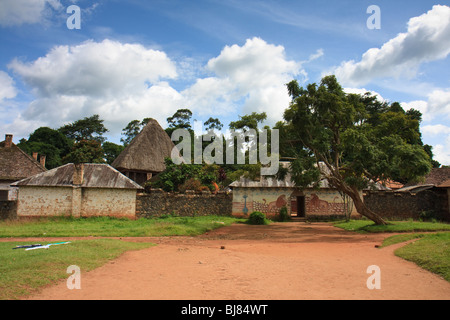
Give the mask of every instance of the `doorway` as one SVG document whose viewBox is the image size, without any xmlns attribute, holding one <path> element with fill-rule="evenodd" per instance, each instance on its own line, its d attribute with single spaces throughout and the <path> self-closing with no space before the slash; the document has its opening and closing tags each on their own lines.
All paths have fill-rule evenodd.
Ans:
<svg viewBox="0 0 450 320">
<path fill-rule="evenodd" d="M 305 196 L 298 196 L 296 197 L 297 203 L 297 217 L 305 217 L 306 213 L 305 200 Z"/>
</svg>

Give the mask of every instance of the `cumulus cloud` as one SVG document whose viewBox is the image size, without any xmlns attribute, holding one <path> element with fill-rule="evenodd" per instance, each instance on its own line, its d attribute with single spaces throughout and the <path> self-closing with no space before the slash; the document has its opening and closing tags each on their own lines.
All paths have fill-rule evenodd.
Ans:
<svg viewBox="0 0 450 320">
<path fill-rule="evenodd" d="M 0 25 L 5 26 L 16 26 L 24 24 L 31 24 L 43 22 L 46 18 L 51 10 L 62 10 L 62 5 L 59 0 L 11 0 L 13 1 L 2 0 L 0 3 Z"/>
<path fill-rule="evenodd" d="M 300 63 L 286 59 L 284 47 L 270 44 L 259 38 L 253 38 L 247 40 L 243 46 L 236 45 L 226 46 L 218 56 L 208 61 L 207 68 L 215 76 L 197 80 L 195 84 L 182 93 L 194 101 L 193 105 L 204 110 L 218 109 L 224 112 L 235 112 L 237 103 L 243 103 L 242 113 L 257 112 L 266 112 L 270 121 L 281 120 L 282 113 L 288 105 L 290 100 L 285 85 L 296 76 L 304 73 Z"/>
<path fill-rule="evenodd" d="M 417 100 L 409 102 L 404 102 L 400 104 L 407 110 L 412 108 L 421 111 L 424 121 L 430 121 L 438 117 L 445 116 L 443 117 L 449 118 L 450 114 L 450 88 L 445 89 L 435 89 L 427 96 L 428 100 Z"/>
<path fill-rule="evenodd" d="M 173 61 L 164 52 L 147 48 L 139 44 L 132 44 L 109 40 L 98 42 L 89 41 L 73 46 L 56 46 L 44 56 L 30 62 L 14 59 L 8 66 L 31 90 L 35 98 L 21 113 L 17 123 L 28 121 L 34 126 L 45 124 L 54 127 L 94 114 L 99 114 L 112 135 L 118 135 L 129 121 L 149 117 L 156 118 L 164 127 L 167 118 L 180 108 L 188 108 L 201 117 L 211 117 L 230 116 L 234 118 L 252 112 L 267 112 L 269 124 L 281 120 L 284 109 L 289 105 L 290 100 L 285 84 L 298 75 L 306 75 L 299 62 L 287 60 L 283 47 L 270 44 L 259 38 L 253 38 L 246 41 L 244 45 L 226 46 L 217 57 L 210 59 L 207 64 L 200 67 L 203 78 L 191 70 L 189 63 L 199 68 L 198 62 L 181 61 Z M 185 89 L 176 89 L 171 85 L 172 81 L 178 83 L 185 83 Z M 323 54 L 320 50 L 313 56 L 313 59 Z"/>
<path fill-rule="evenodd" d="M 438 144 L 433 147 L 433 152 L 434 156 L 433 158 L 439 162 L 444 165 L 450 165 L 450 133 L 448 133 L 446 138 L 443 141 L 443 143 Z"/>
<path fill-rule="evenodd" d="M 158 120 L 163 121 L 176 110 L 180 95 L 163 80 L 175 79 L 177 75 L 175 64 L 167 56 L 164 52 L 150 49 L 138 44 L 131 44 L 108 40 L 100 42 L 89 41 L 75 46 L 58 46 L 54 48 L 46 55 L 32 62 L 23 62 L 16 59 L 9 64 L 9 68 L 29 86 L 36 98 L 22 114 L 23 120 L 41 121 L 58 125 L 98 113 L 111 128 L 110 131 L 120 131 L 124 127 L 123 122 L 158 115 Z"/>
<path fill-rule="evenodd" d="M 0 104 L 5 100 L 14 98 L 17 94 L 17 89 L 15 88 L 14 81 L 6 72 L 2 71 L 0 71 Z"/>
<path fill-rule="evenodd" d="M 355 94 L 363 95 L 366 93 L 370 93 L 371 96 L 376 96 L 379 101 L 382 102 L 387 101 L 377 92 L 372 90 L 368 90 L 364 88 L 343 88 L 343 90 L 347 93 L 352 94 L 350 93 Z"/>
<path fill-rule="evenodd" d="M 434 5 L 431 10 L 424 14 L 410 19 L 408 23 L 407 32 L 398 34 L 395 38 L 391 39 L 380 48 L 371 48 L 362 55 L 361 61 L 357 62 L 353 60 L 344 62 L 332 71 L 337 77 L 341 83 L 351 86 L 360 86 L 365 84 L 376 78 L 395 77 L 411 77 L 415 76 L 421 63 L 442 59 L 446 57 L 450 52 L 450 7 L 443 5 Z"/>
</svg>

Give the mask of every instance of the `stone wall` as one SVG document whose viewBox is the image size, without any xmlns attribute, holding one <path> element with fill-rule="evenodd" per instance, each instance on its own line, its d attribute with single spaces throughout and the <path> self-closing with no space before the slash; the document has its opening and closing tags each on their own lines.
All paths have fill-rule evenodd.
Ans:
<svg viewBox="0 0 450 320">
<path fill-rule="evenodd" d="M 13 201 L 3 200 L 5 201 L 0 201 L 0 220 L 7 220 L 11 219 L 12 220 L 17 218 L 17 201 Z"/>
<path fill-rule="evenodd" d="M 134 218 L 136 210 L 136 190 L 132 189 L 116 189 L 94 188 L 83 188 L 81 204 L 81 216 L 85 217 L 92 216 L 102 216 L 121 217 Z"/>
<path fill-rule="evenodd" d="M 411 218 L 416 220 L 424 218 L 446 221 L 450 221 L 448 198 L 447 191 L 436 188 L 424 190 L 417 193 L 385 191 L 373 191 L 367 192 L 364 196 L 364 202 L 370 209 L 384 218 L 393 220 L 396 219 L 406 220 Z"/>
<path fill-rule="evenodd" d="M 224 192 L 220 192 L 216 194 L 208 192 L 193 192 L 188 191 L 185 193 L 169 193 L 159 189 L 151 189 L 149 193 L 138 194 L 136 204 L 136 218 L 144 217 L 148 218 L 171 214 L 181 216 L 202 216 L 209 215 L 230 216 L 232 211 L 232 195 Z"/>
<path fill-rule="evenodd" d="M 57 216 L 70 216 L 72 212 L 72 187 L 46 187 L 24 186 L 19 187 L 18 202 L 18 206 L 17 213 L 18 217 L 34 217 Z"/>
<path fill-rule="evenodd" d="M 60 216 L 86 217 L 91 216 L 100 216 L 123 217 L 135 218 L 136 208 L 136 190 L 132 189 L 83 188 L 79 187 L 45 187 L 21 186 L 19 192 L 17 211 L 17 217 L 37 217 Z"/>
</svg>

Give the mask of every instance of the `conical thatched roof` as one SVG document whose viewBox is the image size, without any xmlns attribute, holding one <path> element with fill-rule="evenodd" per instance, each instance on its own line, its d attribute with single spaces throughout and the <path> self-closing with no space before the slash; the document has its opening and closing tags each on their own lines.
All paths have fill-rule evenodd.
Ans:
<svg viewBox="0 0 450 320">
<path fill-rule="evenodd" d="M 147 124 L 142 130 L 130 143 L 115 160 L 112 164 L 112 166 L 120 171 L 129 171 L 148 172 L 155 173 L 165 171 L 165 166 L 164 159 L 171 156 L 172 149 L 174 148 L 174 144 L 169 136 L 162 128 L 156 120 L 150 119 Z"/>
</svg>

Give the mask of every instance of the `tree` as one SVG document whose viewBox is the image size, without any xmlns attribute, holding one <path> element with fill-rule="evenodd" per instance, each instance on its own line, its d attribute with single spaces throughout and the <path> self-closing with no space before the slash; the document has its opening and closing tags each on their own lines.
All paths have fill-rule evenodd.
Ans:
<svg viewBox="0 0 450 320">
<path fill-rule="evenodd" d="M 358 213 L 372 220 L 377 224 L 387 224 L 383 219 L 364 205 L 361 191 L 374 183 L 388 179 L 409 181 L 419 179 L 428 173 L 431 167 L 430 159 L 420 142 L 419 121 L 398 108 L 398 104 L 388 105 L 366 95 L 346 94 L 333 75 L 324 77 L 319 84 L 309 84 L 305 90 L 294 80 L 287 84 L 288 91 L 293 100 L 284 114 L 285 127 L 296 141 L 296 158 L 291 165 L 291 174 L 296 185 L 305 186 L 318 183 L 321 177 L 325 177 L 333 187 L 351 198 Z"/>
<path fill-rule="evenodd" d="M 46 166 L 49 170 L 62 165 L 62 158 L 70 152 L 73 143 L 64 135 L 57 130 L 52 129 L 48 127 L 40 127 L 30 134 L 28 140 L 22 139 L 17 146 L 30 155 L 34 152 L 38 152 L 38 154 L 46 156 Z"/>
<path fill-rule="evenodd" d="M 174 113 L 172 117 L 167 117 L 168 127 L 165 131 L 167 132 L 169 136 L 171 136 L 173 131 L 177 129 L 185 129 L 190 131 L 191 133 L 192 129 L 190 122 L 192 117 L 192 113 L 189 109 L 183 108 L 185 109 L 179 109 Z"/>
<path fill-rule="evenodd" d="M 134 138 L 136 136 L 140 133 L 143 127 L 147 124 L 150 119 L 151 118 L 145 118 L 141 121 L 137 120 L 130 121 L 126 127 L 122 130 L 122 135 L 126 137 L 119 140 L 124 144 L 122 145 L 127 146 Z"/>
<path fill-rule="evenodd" d="M 83 140 L 95 140 L 102 143 L 107 139 L 102 135 L 108 131 L 103 124 L 104 120 L 100 120 L 99 115 L 93 115 L 93 116 L 74 121 L 74 122 L 63 126 L 58 129 L 58 131 L 64 134 L 68 138 L 75 142 L 79 142 Z"/>
<path fill-rule="evenodd" d="M 205 121 L 204 126 L 205 124 L 206 128 L 207 131 L 212 130 L 216 130 L 220 131 L 223 127 L 223 125 L 218 118 L 214 118 L 210 117 L 209 119 Z"/>
<path fill-rule="evenodd" d="M 68 155 L 63 158 L 63 163 L 105 163 L 104 156 L 105 158 L 104 152 L 99 141 L 93 140 L 82 140 L 74 144 L 71 151 Z"/>
<path fill-rule="evenodd" d="M 118 157 L 120 153 L 124 150 L 125 146 L 116 144 L 108 141 L 105 141 L 102 146 L 104 152 L 104 156 L 107 164 L 112 164 L 114 160 Z"/>
</svg>

